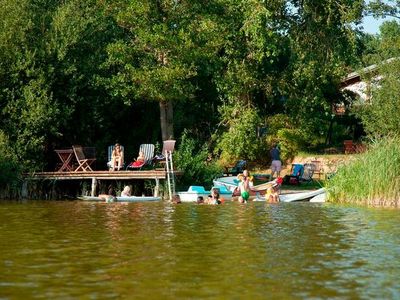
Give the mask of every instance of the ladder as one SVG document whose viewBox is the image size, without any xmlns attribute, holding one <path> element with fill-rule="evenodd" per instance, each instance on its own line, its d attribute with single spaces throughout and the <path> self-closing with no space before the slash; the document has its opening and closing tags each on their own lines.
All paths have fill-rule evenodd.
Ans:
<svg viewBox="0 0 400 300">
<path fill-rule="evenodd" d="M 167 182 L 169 194 L 169 198 L 171 202 L 172 200 L 172 198 L 175 193 L 175 177 L 173 165 L 172 156 L 172 152 L 170 151 L 165 151 L 166 162 L 167 178 Z"/>
</svg>

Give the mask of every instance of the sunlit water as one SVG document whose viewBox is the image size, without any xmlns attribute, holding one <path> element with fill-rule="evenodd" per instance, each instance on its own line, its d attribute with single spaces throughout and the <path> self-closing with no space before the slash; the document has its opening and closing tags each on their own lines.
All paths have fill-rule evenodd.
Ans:
<svg viewBox="0 0 400 300">
<path fill-rule="evenodd" d="M 156 203 L 105 204 L 74 201 L 33 201 L 29 202 L 0 202 L 0 299 L 223 299 L 400 299 L 400 212 L 396 210 L 357 208 L 324 204 L 294 203 L 271 205 L 259 202 L 245 205 L 234 202 L 218 206 L 188 204 L 172 205 L 164 202 Z"/>
</svg>

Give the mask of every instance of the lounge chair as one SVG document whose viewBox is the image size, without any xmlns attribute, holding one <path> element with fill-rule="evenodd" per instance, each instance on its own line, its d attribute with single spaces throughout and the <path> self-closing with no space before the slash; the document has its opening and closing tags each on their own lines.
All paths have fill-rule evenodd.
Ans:
<svg viewBox="0 0 400 300">
<path fill-rule="evenodd" d="M 296 185 L 300 184 L 301 178 L 303 178 L 304 172 L 304 165 L 302 164 L 292 164 L 291 172 L 289 175 L 285 175 L 283 179 L 283 182 L 286 184 Z"/>
<path fill-rule="evenodd" d="M 93 157 L 87 157 L 84 152 L 83 147 L 79 145 L 74 145 L 72 146 L 77 162 L 78 162 L 78 166 L 74 171 L 74 172 L 81 171 L 93 171 L 93 169 L 91 167 L 92 163 L 96 161 L 96 159 L 93 153 Z"/>
<path fill-rule="evenodd" d="M 136 161 L 131 162 L 127 167 L 126 169 L 129 170 L 140 170 L 144 167 L 147 166 L 151 166 L 154 155 L 155 148 L 154 144 L 141 144 L 139 148 L 139 152 L 143 152 L 145 159 L 144 161 L 139 163 Z"/>
<path fill-rule="evenodd" d="M 313 163 L 308 163 L 304 164 L 304 170 L 302 175 L 300 178 L 300 182 L 309 182 L 313 181 L 313 176 L 317 168 L 315 164 Z"/>
<path fill-rule="evenodd" d="M 232 168 L 226 171 L 226 175 L 236 176 L 244 171 L 247 167 L 247 161 L 245 160 L 239 160 Z"/>
<path fill-rule="evenodd" d="M 167 140 L 163 141 L 163 146 L 161 154 L 156 155 L 153 159 L 153 163 L 165 164 L 166 162 L 167 153 L 172 153 L 174 150 L 176 141 L 174 140 Z"/>
</svg>

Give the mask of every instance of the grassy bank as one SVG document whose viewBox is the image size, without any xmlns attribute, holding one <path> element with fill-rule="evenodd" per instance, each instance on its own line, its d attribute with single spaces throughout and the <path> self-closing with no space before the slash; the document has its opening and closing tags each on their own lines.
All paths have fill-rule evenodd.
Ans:
<svg viewBox="0 0 400 300">
<path fill-rule="evenodd" d="M 327 186 L 329 191 L 329 201 L 340 203 L 349 203 L 363 205 L 400 207 L 400 137 L 387 138 L 373 144 L 367 152 L 358 156 L 349 163 L 340 167 L 337 173 L 332 179 L 327 182 Z"/>
</svg>

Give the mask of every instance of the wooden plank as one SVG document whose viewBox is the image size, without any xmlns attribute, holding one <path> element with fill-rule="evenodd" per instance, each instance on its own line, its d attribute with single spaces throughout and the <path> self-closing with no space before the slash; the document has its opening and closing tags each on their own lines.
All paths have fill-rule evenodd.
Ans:
<svg viewBox="0 0 400 300">
<path fill-rule="evenodd" d="M 143 171 L 91 171 L 83 172 L 85 171 L 75 172 L 38 172 L 30 174 L 24 174 L 24 178 L 35 179 L 41 179 L 64 180 L 70 180 L 89 179 L 93 178 L 100 179 L 120 180 L 139 179 L 166 179 L 166 174 L 165 170 L 161 171 L 149 170 L 150 171 L 145 170 Z M 178 170 L 175 174 L 179 176 L 183 174 Z"/>
</svg>

